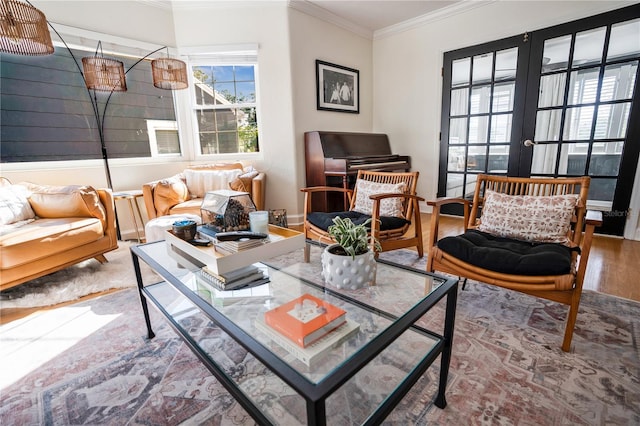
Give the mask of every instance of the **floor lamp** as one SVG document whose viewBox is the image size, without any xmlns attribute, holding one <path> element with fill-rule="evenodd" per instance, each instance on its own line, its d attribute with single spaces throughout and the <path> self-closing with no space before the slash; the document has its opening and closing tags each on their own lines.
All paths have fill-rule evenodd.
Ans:
<svg viewBox="0 0 640 426">
<path fill-rule="evenodd" d="M 29 3 L 15 0 L 0 0 L 0 52 L 21 55 L 49 55 L 55 51 L 48 28 L 49 27 L 54 31 L 70 53 L 84 81 L 91 103 L 98 131 L 108 188 L 113 189 L 104 132 L 104 126 L 107 108 L 113 92 L 123 92 L 127 90 L 125 75 L 143 60 L 160 51 L 168 48 L 164 46 L 149 53 L 141 58 L 125 71 L 123 62 L 102 56 L 100 41 L 93 56 L 82 58 L 82 67 L 66 42 L 41 11 Z M 166 57 L 152 60 L 151 64 L 154 86 L 166 90 L 176 90 L 188 88 L 186 65 L 183 61 Z M 97 91 L 110 92 L 101 111 L 96 95 Z"/>
</svg>

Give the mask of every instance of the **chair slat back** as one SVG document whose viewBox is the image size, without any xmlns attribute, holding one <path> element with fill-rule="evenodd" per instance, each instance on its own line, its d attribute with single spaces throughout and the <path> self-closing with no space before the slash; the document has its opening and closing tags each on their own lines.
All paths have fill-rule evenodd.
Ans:
<svg viewBox="0 0 640 426">
<path fill-rule="evenodd" d="M 365 180 L 377 183 L 386 184 L 392 184 L 405 183 L 405 194 L 416 195 L 416 191 L 419 172 L 380 172 L 359 170 L 356 181 L 359 180 Z M 406 219 L 410 218 L 413 212 L 413 203 L 407 202 L 407 200 L 403 200 L 403 215 Z M 349 210 L 353 210 L 356 201 L 357 191 L 357 186 L 354 190 Z"/>
<path fill-rule="evenodd" d="M 510 195 L 548 196 L 555 195 L 578 194 L 579 197 L 573 219 L 575 230 L 582 230 L 584 222 L 590 180 L 589 176 L 561 178 L 528 178 L 486 175 L 480 174 L 477 180 L 468 223 L 468 228 L 474 228 L 478 226 L 485 193 L 487 189 L 500 193 Z M 573 232 L 569 237 L 576 244 L 580 244 L 581 232 Z"/>
</svg>

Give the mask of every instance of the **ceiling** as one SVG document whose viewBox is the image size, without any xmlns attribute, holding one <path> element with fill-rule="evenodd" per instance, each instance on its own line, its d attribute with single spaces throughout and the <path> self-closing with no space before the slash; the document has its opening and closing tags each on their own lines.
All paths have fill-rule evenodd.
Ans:
<svg viewBox="0 0 640 426">
<path fill-rule="evenodd" d="M 344 28 L 366 37 L 373 37 L 375 33 L 402 23 L 422 17 L 426 18 L 459 10 L 471 8 L 477 5 L 496 0 L 286 0 L 289 7 L 293 8 Z M 176 9 L 197 8 L 221 8 L 239 5 L 252 5 L 266 0 L 135 0 L 153 4 L 158 6 Z"/>
<path fill-rule="evenodd" d="M 330 13 L 351 22 L 356 25 L 372 32 L 427 14 L 432 13 L 440 9 L 449 7 L 462 0 L 447 1 L 425 0 L 389 0 L 385 1 L 377 0 L 306 0 L 306 2 L 325 10 Z"/>
</svg>

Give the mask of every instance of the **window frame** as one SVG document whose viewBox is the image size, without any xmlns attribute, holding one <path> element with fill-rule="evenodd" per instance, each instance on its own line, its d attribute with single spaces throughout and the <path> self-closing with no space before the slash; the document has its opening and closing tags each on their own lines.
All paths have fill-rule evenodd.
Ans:
<svg viewBox="0 0 640 426">
<path fill-rule="evenodd" d="M 264 147 L 261 135 L 262 124 L 261 119 L 259 74 L 258 45 L 251 43 L 231 45 L 187 47 L 180 50 L 181 59 L 187 63 L 189 86 L 188 93 L 180 94 L 185 96 L 177 104 L 186 108 L 179 116 L 184 120 L 185 126 L 180 126 L 181 140 L 193 141 L 188 144 L 195 161 L 206 161 L 255 160 L 262 159 Z M 207 154 L 202 153 L 200 144 L 199 127 L 197 121 L 197 112 L 203 110 L 225 109 L 226 108 L 255 108 L 257 117 L 256 122 L 258 130 L 258 151 L 254 152 L 219 153 Z M 250 103 L 239 103 L 221 106 L 211 105 L 197 105 L 194 89 L 195 86 L 192 69 L 198 66 L 235 66 L 253 66 L 254 70 L 255 94 L 255 100 Z"/>
</svg>

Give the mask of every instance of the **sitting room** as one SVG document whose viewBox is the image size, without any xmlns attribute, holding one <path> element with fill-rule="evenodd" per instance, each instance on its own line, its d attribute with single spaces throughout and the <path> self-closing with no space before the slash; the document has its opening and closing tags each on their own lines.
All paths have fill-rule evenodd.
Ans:
<svg viewBox="0 0 640 426">
<path fill-rule="evenodd" d="M 640 258 L 640 95 L 640 3 L 636 1 L 336 1 L 314 0 L 225 1 L 155 0 L 93 1 L 1 0 L 0 79 L 0 220 L 0 338 L 3 367 L 0 382 L 0 424 L 278 424 L 595 424 L 640 425 L 640 289 L 633 278 Z M 340 240 L 334 213 L 360 220 L 364 248 L 375 252 L 374 268 L 364 285 L 329 284 L 326 245 Z M 325 301 L 321 311 L 343 312 L 322 330 L 321 342 L 293 344 L 266 322 L 270 312 L 309 293 Z M 181 223 L 208 228 L 213 196 L 249 200 L 233 218 L 243 217 L 246 226 L 215 229 L 220 240 L 177 236 Z M 521 262 L 543 245 L 562 246 L 563 272 L 552 271 L 553 254 L 534 264 L 532 278 L 520 272 Z M 269 226 L 249 239 L 266 239 L 263 245 L 234 245 L 248 230 L 252 211 L 269 212 Z M 224 290 L 233 273 L 247 267 L 258 277 L 255 286 Z M 491 255 L 488 259 L 459 238 L 484 232 L 490 234 Z M 517 261 L 492 247 L 508 237 L 519 242 Z M 560 235 L 539 237 L 559 222 Z M 485 266 L 509 262 L 508 273 Z M 203 290 L 203 275 L 220 288 Z M 411 175 L 410 185 L 386 176 Z M 401 220 L 401 226 L 383 228 L 389 218 Z M 372 183 L 357 182 L 372 174 L 382 180 Z M 302 319 L 303 301 L 290 312 Z M 458 244 L 450 253 L 442 241 Z M 532 188 L 545 181 L 544 194 Z"/>
</svg>

